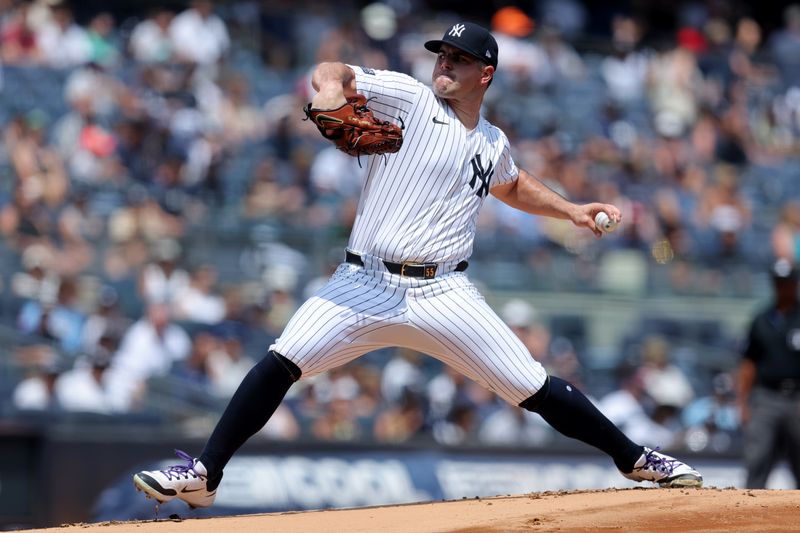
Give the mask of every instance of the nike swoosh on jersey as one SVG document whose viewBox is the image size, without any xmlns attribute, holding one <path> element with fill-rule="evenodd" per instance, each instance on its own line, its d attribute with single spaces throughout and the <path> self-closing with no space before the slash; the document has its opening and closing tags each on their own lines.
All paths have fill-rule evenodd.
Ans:
<svg viewBox="0 0 800 533">
<path fill-rule="evenodd" d="M 447 125 L 450 123 L 438 120 L 436 116 L 432 116 L 432 121 L 434 124 Z"/>
</svg>

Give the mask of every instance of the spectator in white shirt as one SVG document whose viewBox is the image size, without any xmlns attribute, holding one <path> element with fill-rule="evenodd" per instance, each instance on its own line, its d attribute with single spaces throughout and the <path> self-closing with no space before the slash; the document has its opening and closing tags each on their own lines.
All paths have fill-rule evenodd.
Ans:
<svg viewBox="0 0 800 533">
<path fill-rule="evenodd" d="M 163 304 L 152 304 L 148 308 L 145 316 L 132 325 L 124 335 L 114 365 L 126 370 L 130 379 L 140 378 L 145 379 L 150 377 L 166 375 L 174 362 L 184 359 L 188 356 L 191 348 L 191 340 L 188 334 L 179 326 L 171 322 L 169 308 Z"/>
<path fill-rule="evenodd" d="M 52 19 L 38 29 L 37 40 L 45 63 L 58 68 L 69 68 L 84 64 L 90 60 L 92 55 L 92 46 L 87 32 L 75 23 L 72 10 L 64 1 L 51 6 Z"/>
<path fill-rule="evenodd" d="M 172 55 L 172 42 L 170 37 L 169 30 L 174 14 L 164 8 L 158 7 L 151 13 L 149 17 L 137 24 L 132 31 L 128 45 L 131 55 L 137 62 L 146 63 L 163 63 L 169 61 Z"/>
<path fill-rule="evenodd" d="M 210 265 L 202 265 L 192 272 L 189 284 L 174 297 L 173 308 L 176 319 L 205 324 L 217 324 L 224 319 L 226 311 L 226 305 L 223 297 L 215 292 L 215 287 L 218 275 L 216 269 Z"/>
<path fill-rule="evenodd" d="M 191 3 L 191 7 L 176 16 L 170 25 L 169 32 L 175 56 L 178 60 L 207 66 L 215 64 L 224 56 L 230 45 L 229 35 L 225 23 L 213 13 L 214 3 L 208 0 L 196 0 Z"/>
<path fill-rule="evenodd" d="M 54 392 L 56 382 L 61 372 L 61 368 L 56 364 L 48 364 L 33 368 L 30 374 L 16 385 L 12 393 L 12 403 L 16 409 L 43 411 L 60 409 L 60 405 Z"/>
<path fill-rule="evenodd" d="M 109 386 L 110 380 L 107 371 L 110 366 L 112 354 L 104 347 L 98 345 L 94 353 L 76 363 L 74 368 L 60 375 L 55 384 L 55 395 L 62 408 L 67 411 L 109 414 L 120 410 L 124 406 L 117 405 Z"/>
<path fill-rule="evenodd" d="M 169 307 L 162 303 L 148 305 L 146 315 L 132 325 L 122 338 L 119 349 L 109 370 L 109 386 L 118 408 L 125 410 L 135 410 L 146 391 L 146 381 L 153 377 L 162 377 L 168 374 L 175 362 L 185 360 L 189 355 L 192 345 L 191 339 L 185 330 L 171 322 Z"/>
<path fill-rule="evenodd" d="M 614 17 L 612 24 L 612 42 L 614 49 L 614 53 L 608 56 L 602 61 L 601 68 L 602 77 L 608 88 L 609 95 L 613 100 L 624 103 L 640 101 L 644 98 L 647 78 L 651 61 L 649 53 L 637 49 L 642 35 L 641 25 L 633 18 L 621 15 Z"/>
<path fill-rule="evenodd" d="M 154 243 L 152 249 L 152 262 L 148 263 L 142 270 L 139 281 L 139 291 L 146 303 L 166 303 L 171 305 L 179 293 L 185 290 L 189 283 L 189 274 L 182 268 L 178 264 L 182 251 L 180 244 L 176 241 L 171 239 L 162 239 Z"/>
<path fill-rule="evenodd" d="M 653 399 L 656 405 L 673 407 L 679 409 L 685 407 L 694 397 L 694 390 L 684 371 L 670 361 L 670 345 L 666 338 L 659 335 L 648 336 L 644 341 L 642 349 L 642 358 L 643 362 L 642 375 L 645 391 L 649 397 Z"/>
</svg>

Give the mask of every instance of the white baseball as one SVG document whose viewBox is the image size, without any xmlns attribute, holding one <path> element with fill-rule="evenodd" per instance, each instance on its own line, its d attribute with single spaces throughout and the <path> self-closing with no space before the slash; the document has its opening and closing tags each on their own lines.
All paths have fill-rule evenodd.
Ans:
<svg viewBox="0 0 800 533">
<path fill-rule="evenodd" d="M 607 213 L 601 211 L 597 213 L 594 220 L 597 227 L 603 231 L 607 233 L 614 231 L 618 225 L 617 221 L 610 218 Z"/>
</svg>

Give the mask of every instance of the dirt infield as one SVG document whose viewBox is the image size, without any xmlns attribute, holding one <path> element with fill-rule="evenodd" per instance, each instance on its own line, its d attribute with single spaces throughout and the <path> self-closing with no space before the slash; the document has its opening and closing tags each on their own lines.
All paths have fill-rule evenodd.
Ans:
<svg viewBox="0 0 800 533">
<path fill-rule="evenodd" d="M 106 533 L 216 533 L 234 531 L 238 533 L 283 532 L 309 533 L 313 532 L 372 533 L 494 533 L 542 531 L 576 532 L 596 529 L 631 532 L 775 532 L 800 531 L 800 491 L 741 490 L 737 489 L 660 489 L 654 488 L 529 494 L 524 496 L 502 497 L 358 509 L 320 511 L 182 520 L 178 517 L 158 521 L 64 525 L 56 528 L 27 531 Z"/>
</svg>

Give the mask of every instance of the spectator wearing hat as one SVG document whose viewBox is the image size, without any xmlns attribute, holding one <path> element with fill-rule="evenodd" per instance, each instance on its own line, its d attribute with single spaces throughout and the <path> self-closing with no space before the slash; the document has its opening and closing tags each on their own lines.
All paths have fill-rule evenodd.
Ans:
<svg viewBox="0 0 800 533">
<path fill-rule="evenodd" d="M 644 339 L 641 349 L 642 369 L 642 376 L 645 392 L 658 406 L 662 406 L 679 411 L 687 405 L 694 397 L 694 391 L 685 372 L 672 361 L 671 345 L 668 339 L 662 335 L 654 334 Z"/>
<path fill-rule="evenodd" d="M 508 81 L 511 87 L 523 90 L 534 84 L 545 84 L 551 80 L 553 76 L 549 68 L 546 55 L 539 45 L 530 39 L 535 26 L 534 21 L 523 11 L 516 7 L 507 6 L 500 9 L 494 14 L 491 21 L 492 31 L 499 48 L 503 50 L 503 56 L 501 60 L 498 56 L 498 69 L 501 73 L 498 77 Z"/>
<path fill-rule="evenodd" d="M 104 286 L 100 290 L 93 309 L 88 315 L 83 327 L 81 337 L 82 350 L 92 353 L 105 343 L 118 341 L 131 324 L 131 319 L 125 316 L 121 307 L 119 294 L 115 289 L 109 286 Z"/>
<path fill-rule="evenodd" d="M 190 278 L 188 273 L 179 264 L 182 254 L 182 246 L 174 239 L 161 239 L 152 244 L 151 262 L 144 266 L 141 272 L 139 282 L 139 292 L 143 300 L 148 303 L 165 303 L 172 305 L 178 295 L 189 286 Z"/>
<path fill-rule="evenodd" d="M 765 488 L 771 470 L 781 458 L 787 457 L 798 487 L 800 487 L 800 381 L 800 307 L 798 300 L 798 271 L 795 265 L 782 257 L 774 263 L 770 272 L 773 284 L 774 297 L 772 302 L 752 319 L 739 369 L 738 402 L 744 429 L 744 459 L 747 472 L 747 488 Z"/>
<path fill-rule="evenodd" d="M 171 305 L 176 319 L 209 325 L 218 324 L 225 318 L 226 311 L 224 298 L 218 293 L 216 285 L 218 277 L 218 273 L 215 267 L 209 264 L 202 264 L 190 272 L 188 283 L 175 294 Z"/>
<path fill-rule="evenodd" d="M 118 343 L 117 339 L 109 337 L 104 337 L 91 352 L 87 353 L 77 361 L 73 368 L 61 374 L 55 382 L 55 396 L 60 406 L 66 411 L 105 414 L 109 414 L 119 411 L 123 408 L 116 400 L 114 392 L 111 388 L 108 370 L 111 364 L 113 355 Z"/>
<path fill-rule="evenodd" d="M 212 392 L 218 397 L 227 399 L 231 397 L 242 380 L 256 363 L 245 350 L 243 339 L 247 337 L 247 328 L 245 324 L 229 319 L 211 328 L 210 332 L 217 340 L 214 350 L 209 354 L 208 366 L 213 382 Z"/>
<path fill-rule="evenodd" d="M 33 299 L 28 300 L 20 309 L 17 319 L 18 329 L 24 333 L 55 341 L 63 352 L 70 356 L 75 356 L 81 345 L 81 335 L 85 320 L 85 316 L 78 306 L 79 287 L 74 279 L 66 278 L 60 282 L 55 302 L 42 301 Z"/>
<path fill-rule="evenodd" d="M 55 386 L 62 370 L 57 364 L 36 367 L 32 368 L 29 374 L 16 385 L 12 394 L 12 402 L 15 408 L 21 410 L 46 411 L 59 411 L 61 407 L 55 393 Z"/>
<path fill-rule="evenodd" d="M 54 301 L 60 284 L 60 278 L 51 267 L 54 255 L 49 247 L 43 244 L 33 244 L 25 249 L 21 255 L 21 263 L 22 269 L 12 275 L 10 289 L 14 297 L 25 300 Z"/>
<path fill-rule="evenodd" d="M 512 298 L 503 305 L 500 315 L 514 333 L 525 345 L 534 356 L 548 369 L 552 362 L 551 341 L 553 340 L 551 332 L 542 321 L 536 308 L 529 302 L 521 298 Z"/>
<path fill-rule="evenodd" d="M 26 370 L 26 374 L 16 385 L 11 394 L 11 402 L 15 409 L 29 411 L 59 411 L 61 407 L 55 393 L 56 381 L 66 368 L 65 362 L 54 348 L 50 346 L 40 344 L 32 346 L 20 347 L 14 351 L 14 357 L 23 364 Z"/>
</svg>

